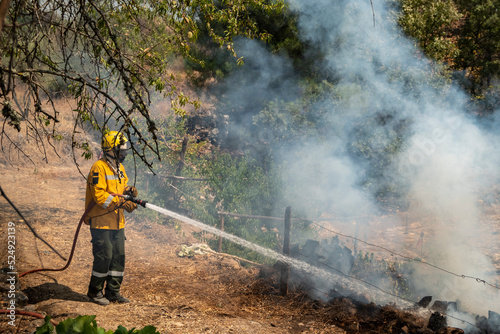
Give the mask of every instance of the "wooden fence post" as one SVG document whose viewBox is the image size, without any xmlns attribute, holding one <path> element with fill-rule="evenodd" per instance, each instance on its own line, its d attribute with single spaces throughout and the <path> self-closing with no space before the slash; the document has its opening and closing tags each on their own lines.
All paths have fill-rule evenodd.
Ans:
<svg viewBox="0 0 500 334">
<path fill-rule="evenodd" d="M 175 172 L 175 176 L 181 176 L 182 170 L 184 166 L 185 154 L 186 153 L 189 139 L 187 134 L 186 134 L 183 139 L 181 147 L 181 151 L 179 153 L 179 161 Z M 178 193 L 178 183 L 179 183 L 178 179 L 174 178 L 172 181 L 172 185 L 174 189 L 173 196 L 173 204 L 177 206 L 178 209 L 179 198 L 182 195 Z"/>
<path fill-rule="evenodd" d="M 290 240 L 291 218 L 291 208 L 290 206 L 285 209 L 284 230 L 284 235 L 283 254 L 290 257 Z M 281 275 L 280 290 L 280 295 L 285 296 L 288 291 L 288 282 L 290 270 L 290 265 L 286 263 L 282 263 Z"/>
<path fill-rule="evenodd" d="M 223 240 L 222 236 L 219 236 L 218 251 L 220 254 L 222 251 L 222 238 Z M 223 231 L 224 231 L 224 215 L 221 215 L 221 219 L 220 230 Z"/>
</svg>

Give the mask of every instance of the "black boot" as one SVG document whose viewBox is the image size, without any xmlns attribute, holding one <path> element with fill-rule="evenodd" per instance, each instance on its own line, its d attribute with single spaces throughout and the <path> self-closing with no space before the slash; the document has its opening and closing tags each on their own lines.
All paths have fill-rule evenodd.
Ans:
<svg viewBox="0 0 500 334">
<path fill-rule="evenodd" d="M 118 293 L 109 294 L 107 293 L 105 297 L 110 302 L 125 303 L 129 303 L 130 301 L 130 300 L 123 296 L 118 292 Z"/>
<path fill-rule="evenodd" d="M 93 302 L 97 304 L 105 306 L 110 304 L 110 301 L 106 298 L 104 296 L 101 291 L 95 294 L 88 292 L 87 295 L 90 299 Z"/>
</svg>

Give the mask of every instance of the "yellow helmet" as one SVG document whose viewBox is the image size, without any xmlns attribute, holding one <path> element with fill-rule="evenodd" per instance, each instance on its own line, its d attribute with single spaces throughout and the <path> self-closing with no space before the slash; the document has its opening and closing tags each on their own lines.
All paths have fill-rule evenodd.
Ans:
<svg viewBox="0 0 500 334">
<path fill-rule="evenodd" d="M 111 131 L 109 132 L 103 136 L 102 141 L 102 145 L 101 145 L 103 150 L 110 150 L 115 148 L 119 149 L 128 142 L 128 139 L 121 133 L 117 131 Z M 128 148 L 127 145 L 122 148 Z"/>
</svg>

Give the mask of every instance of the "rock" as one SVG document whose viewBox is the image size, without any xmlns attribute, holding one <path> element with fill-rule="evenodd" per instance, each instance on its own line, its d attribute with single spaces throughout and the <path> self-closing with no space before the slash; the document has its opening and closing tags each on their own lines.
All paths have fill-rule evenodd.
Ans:
<svg viewBox="0 0 500 334">
<path fill-rule="evenodd" d="M 431 309 L 438 312 L 442 313 L 446 313 L 448 306 L 448 302 L 444 301 L 440 301 L 436 300 L 432 306 Z"/>
<path fill-rule="evenodd" d="M 432 300 L 432 296 L 424 296 L 417 304 L 417 305 L 423 308 L 429 307 L 428 306 Z"/>
<path fill-rule="evenodd" d="M 308 239 L 302 248 L 302 254 L 307 257 L 315 259 L 316 257 L 316 250 L 319 246 L 320 245 L 318 241 L 310 239 Z"/>
<path fill-rule="evenodd" d="M 442 315 L 442 314 L 438 312 L 433 312 L 429 319 L 428 328 L 434 331 L 437 331 L 447 326 L 446 317 Z"/>
<path fill-rule="evenodd" d="M 496 312 L 490 310 L 488 313 L 488 321 L 489 331 L 488 333 L 496 334 L 500 334 L 500 314 Z"/>
<path fill-rule="evenodd" d="M 500 314 L 496 312 L 490 310 L 489 312 L 488 310 L 488 320 L 491 321 L 495 321 L 500 323 Z"/>
<path fill-rule="evenodd" d="M 476 327 L 481 331 L 485 333 L 487 333 L 489 325 L 488 323 L 488 319 L 486 317 L 482 316 L 476 316 Z"/>
<path fill-rule="evenodd" d="M 362 317 L 375 317 L 380 313 L 381 307 L 376 305 L 376 304 L 372 302 L 368 304 L 364 304 L 360 303 L 357 308 L 358 312 L 358 314 Z"/>
</svg>

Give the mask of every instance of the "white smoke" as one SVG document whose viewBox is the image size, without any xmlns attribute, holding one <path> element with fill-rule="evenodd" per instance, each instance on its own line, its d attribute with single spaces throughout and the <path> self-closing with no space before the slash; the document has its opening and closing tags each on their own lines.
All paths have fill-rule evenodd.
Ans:
<svg viewBox="0 0 500 334">
<path fill-rule="evenodd" d="M 320 202 L 330 204 L 337 215 L 351 215 L 372 211 L 375 206 L 359 183 L 368 173 L 367 166 L 360 165 L 347 154 L 346 143 L 359 123 L 380 113 L 391 116 L 396 121 L 405 120 L 407 125 L 405 132 L 406 145 L 388 168 L 392 173 L 391 177 L 407 185 L 412 198 L 420 204 L 420 209 L 433 216 L 435 221 L 426 251 L 427 261 L 456 273 L 481 278 L 494 282 L 498 277 L 492 276 L 494 269 L 492 263 L 481 250 L 481 235 L 491 231 L 483 231 L 478 223 L 481 213 L 478 204 L 478 195 L 498 177 L 496 169 L 499 164 L 498 137 L 480 127 L 465 111 L 468 96 L 459 89 L 430 73 L 439 73 L 439 68 L 423 56 L 411 40 L 404 38 L 397 24 L 388 2 L 373 1 L 374 11 L 369 1 L 289 0 L 290 9 L 297 13 L 301 39 L 321 50 L 325 59 L 322 70 L 337 78 L 336 86 L 338 91 L 348 92 L 348 98 L 335 99 L 324 96 L 317 108 L 330 111 L 323 116 L 328 130 L 320 144 L 317 137 L 307 137 L 282 153 L 289 169 L 284 177 L 289 191 L 293 193 L 291 206 L 300 208 Z M 246 109 L 252 109 L 252 99 L 288 99 L 299 90 L 293 84 L 295 75 L 287 73 L 291 68 L 289 61 L 266 53 L 256 42 L 240 43 L 240 50 L 246 58 L 256 79 L 244 87 L 235 87 L 229 94 L 236 99 L 244 98 Z M 413 278 L 420 292 L 442 300 L 457 301 L 463 310 L 484 315 L 490 310 L 499 311 L 500 295 L 489 286 L 417 265 Z M 373 124 L 372 128 L 365 126 L 364 129 L 381 138 L 382 144 L 391 134 L 380 131 L 380 126 Z M 274 84 L 281 81 L 284 86 Z M 373 12 L 376 19 L 374 27 Z"/>
</svg>

